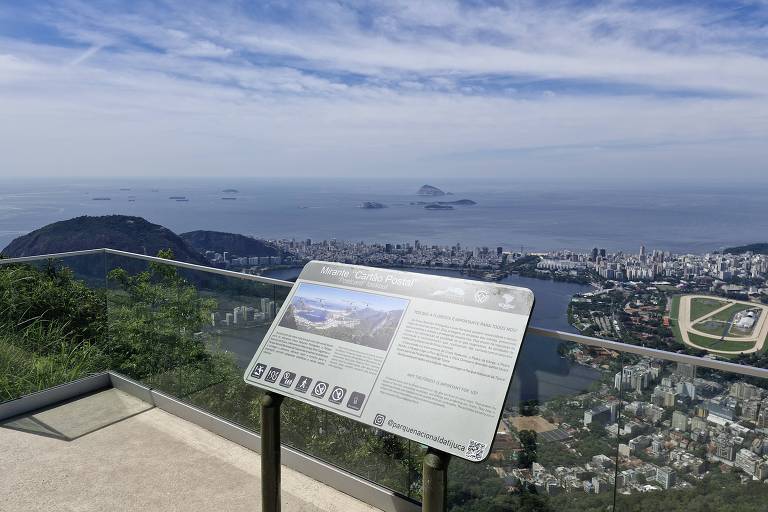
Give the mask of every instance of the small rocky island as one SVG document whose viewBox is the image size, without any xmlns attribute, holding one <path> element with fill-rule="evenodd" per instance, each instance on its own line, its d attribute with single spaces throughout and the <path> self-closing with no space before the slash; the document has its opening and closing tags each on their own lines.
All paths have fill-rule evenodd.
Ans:
<svg viewBox="0 0 768 512">
<path fill-rule="evenodd" d="M 424 206 L 425 209 L 430 210 L 453 210 L 454 208 L 453 206 L 449 205 L 442 204 L 436 203 L 429 203 Z"/>
<path fill-rule="evenodd" d="M 436 201 L 432 202 L 420 201 L 409 203 L 412 205 L 428 205 L 432 204 L 443 205 L 447 205 L 470 206 L 478 204 L 475 201 L 467 199 L 460 199 L 462 200 L 448 201 Z"/>
<path fill-rule="evenodd" d="M 377 202 L 370 201 L 366 201 L 359 205 L 359 208 L 364 209 L 381 209 L 386 208 L 388 207 L 384 204 Z"/>
<path fill-rule="evenodd" d="M 427 184 L 425 184 L 417 191 L 417 195 L 422 196 L 428 196 L 435 197 L 447 195 L 447 193 L 438 188 Z"/>
</svg>

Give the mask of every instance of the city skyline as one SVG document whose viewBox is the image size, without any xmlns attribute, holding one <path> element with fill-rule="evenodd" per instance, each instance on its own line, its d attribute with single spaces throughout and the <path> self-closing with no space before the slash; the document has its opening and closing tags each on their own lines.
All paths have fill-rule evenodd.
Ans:
<svg viewBox="0 0 768 512">
<path fill-rule="evenodd" d="M 6 176 L 199 176 L 214 172 L 235 176 L 396 175 L 540 177 L 548 180 L 597 181 L 611 177 L 634 183 L 653 179 L 729 181 L 735 169 L 740 179 L 765 182 L 762 154 L 768 135 L 764 85 L 768 80 L 764 25 L 768 16 L 765 2 L 613 2 L 601 5 L 584 2 L 375 2 L 353 3 L 314 1 L 295 3 L 128 3 L 92 4 L 63 0 L 0 5 L 0 105 L 8 122 L 0 130 Z"/>
</svg>

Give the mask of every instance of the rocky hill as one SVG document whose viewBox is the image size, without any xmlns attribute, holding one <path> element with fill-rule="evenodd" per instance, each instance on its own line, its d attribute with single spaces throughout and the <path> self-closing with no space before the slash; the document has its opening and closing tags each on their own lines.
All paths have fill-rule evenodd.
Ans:
<svg viewBox="0 0 768 512">
<path fill-rule="evenodd" d="M 438 188 L 431 185 L 425 184 L 417 191 L 417 195 L 422 196 L 432 196 L 434 197 L 448 195 L 444 191 Z"/>
<path fill-rule="evenodd" d="M 214 231 L 198 230 L 180 234 L 180 237 L 191 247 L 198 252 L 202 253 L 207 250 L 218 252 L 220 253 L 227 252 L 233 255 L 242 256 L 276 256 L 281 253 L 278 249 L 261 240 L 238 234 Z"/>
<path fill-rule="evenodd" d="M 748 252 L 760 254 L 768 254 L 768 243 L 755 243 L 747 245 L 727 248 L 722 251 L 725 254 L 742 254 Z"/>
<path fill-rule="evenodd" d="M 8 257 L 20 257 L 91 249 L 108 248 L 149 255 L 156 255 L 160 250 L 171 249 L 176 260 L 206 265 L 207 261 L 199 252 L 193 249 L 177 235 L 165 227 L 151 223 L 140 217 L 116 215 L 106 216 L 84 216 L 50 224 L 13 240 L 1 253 Z"/>
</svg>

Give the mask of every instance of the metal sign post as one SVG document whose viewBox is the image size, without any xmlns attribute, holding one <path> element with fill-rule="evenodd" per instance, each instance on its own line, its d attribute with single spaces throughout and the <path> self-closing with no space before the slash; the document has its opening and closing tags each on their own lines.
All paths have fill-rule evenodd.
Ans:
<svg viewBox="0 0 768 512">
<path fill-rule="evenodd" d="M 262 512 L 281 512 L 281 495 L 280 491 L 281 473 L 280 438 L 280 407 L 283 400 L 283 396 L 268 391 L 260 400 L 261 408 L 261 462 Z"/>
<path fill-rule="evenodd" d="M 451 455 L 446 453 L 429 447 L 423 461 L 423 466 L 422 507 L 422 512 L 445 512 L 447 509 L 447 469 Z"/>
</svg>

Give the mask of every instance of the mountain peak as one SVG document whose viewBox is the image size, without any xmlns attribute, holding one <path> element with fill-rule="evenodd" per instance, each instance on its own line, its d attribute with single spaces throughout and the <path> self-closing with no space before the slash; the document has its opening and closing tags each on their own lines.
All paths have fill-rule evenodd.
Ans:
<svg viewBox="0 0 768 512">
<path fill-rule="evenodd" d="M 108 215 L 104 216 L 83 216 L 52 223 L 13 240 L 2 252 L 6 257 L 21 257 L 93 249 L 107 248 L 155 256 L 160 250 L 171 249 L 176 260 L 206 265 L 205 259 L 190 247 L 178 236 L 166 227 L 152 223 L 141 217 L 121 215 Z"/>
</svg>

